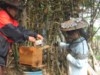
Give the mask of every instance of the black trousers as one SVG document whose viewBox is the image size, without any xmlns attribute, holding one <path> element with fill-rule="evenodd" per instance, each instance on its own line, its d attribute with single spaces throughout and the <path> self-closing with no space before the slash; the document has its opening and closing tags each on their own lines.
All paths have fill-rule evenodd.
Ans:
<svg viewBox="0 0 100 75">
<path fill-rule="evenodd" d="M 5 66 L 6 65 L 7 55 L 10 47 L 10 43 L 2 36 L 0 34 L 0 66 Z"/>
</svg>

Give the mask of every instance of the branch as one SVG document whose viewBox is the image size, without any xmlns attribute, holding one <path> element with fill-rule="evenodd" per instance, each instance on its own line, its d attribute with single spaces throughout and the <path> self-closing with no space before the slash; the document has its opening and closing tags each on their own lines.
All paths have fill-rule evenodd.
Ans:
<svg viewBox="0 0 100 75">
<path fill-rule="evenodd" d="M 99 9 L 100 4 L 100 0 L 97 5 L 97 7 L 94 11 L 93 14 L 90 15 L 93 17 L 90 22 L 91 23 L 95 23 L 94 22 L 96 15 L 97 9 Z M 91 25 L 92 24 L 90 24 L 90 25 Z"/>
<path fill-rule="evenodd" d="M 96 30 L 98 31 L 95 31 L 93 35 L 92 36 L 92 37 L 99 31 L 100 27 Z"/>
</svg>

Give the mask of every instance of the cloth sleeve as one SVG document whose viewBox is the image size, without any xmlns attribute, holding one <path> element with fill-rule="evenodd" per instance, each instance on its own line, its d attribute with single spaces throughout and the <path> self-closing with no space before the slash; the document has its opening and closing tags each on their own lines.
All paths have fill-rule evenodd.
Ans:
<svg viewBox="0 0 100 75">
<path fill-rule="evenodd" d="M 19 25 L 18 28 L 25 36 L 32 36 L 36 38 L 37 37 L 37 33 L 27 29 L 21 25 Z"/>
<path fill-rule="evenodd" d="M 6 37 L 11 39 L 15 42 L 22 42 L 28 39 L 28 36 L 23 34 L 19 29 L 11 24 L 8 24 L 6 25 L 0 29 L 1 33 L 3 33 Z"/>
<path fill-rule="evenodd" d="M 68 50 L 66 51 L 70 52 L 69 48 L 69 44 L 68 44 L 64 42 L 59 42 L 58 44 L 60 51 L 64 50 L 64 51 Z"/>
<path fill-rule="evenodd" d="M 82 60 L 76 59 L 70 54 L 68 54 L 67 57 L 66 57 L 69 62 L 70 63 L 74 66 L 78 68 L 82 68 L 82 67 L 86 66 L 87 62 L 88 64 L 87 59 Z"/>
<path fill-rule="evenodd" d="M 64 42 L 60 42 L 59 45 L 59 47 L 64 49 L 68 49 L 69 44 L 68 44 Z"/>
</svg>

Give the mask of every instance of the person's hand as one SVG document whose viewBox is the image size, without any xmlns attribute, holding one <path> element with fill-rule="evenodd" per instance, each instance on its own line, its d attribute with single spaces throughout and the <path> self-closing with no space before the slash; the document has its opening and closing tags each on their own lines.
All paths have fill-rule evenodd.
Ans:
<svg viewBox="0 0 100 75">
<path fill-rule="evenodd" d="M 38 34 L 37 35 L 37 39 L 42 40 L 44 39 L 42 35 Z"/>
<path fill-rule="evenodd" d="M 30 36 L 29 36 L 28 40 L 32 42 L 36 42 L 36 39 L 34 37 Z"/>
<path fill-rule="evenodd" d="M 37 33 L 37 38 L 33 37 L 34 36 L 30 36 L 29 35 L 28 40 L 35 43 L 37 39 L 38 40 L 43 40 L 44 39 L 42 35 L 38 34 Z"/>
</svg>

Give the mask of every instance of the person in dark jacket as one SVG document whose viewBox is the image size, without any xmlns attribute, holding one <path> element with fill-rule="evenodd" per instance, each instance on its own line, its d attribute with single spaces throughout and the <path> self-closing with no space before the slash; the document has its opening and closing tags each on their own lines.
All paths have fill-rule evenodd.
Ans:
<svg viewBox="0 0 100 75">
<path fill-rule="evenodd" d="M 0 0 L 0 75 L 4 75 L 4 70 L 6 63 L 6 59 L 9 49 L 11 46 L 11 44 L 15 43 L 19 43 L 23 42 L 27 40 L 35 43 L 36 39 L 40 39 L 43 40 L 43 36 L 35 32 L 29 31 L 31 30 L 25 29 L 21 24 L 20 26 L 18 22 L 15 18 L 17 14 L 20 9 L 18 0 Z"/>
</svg>

